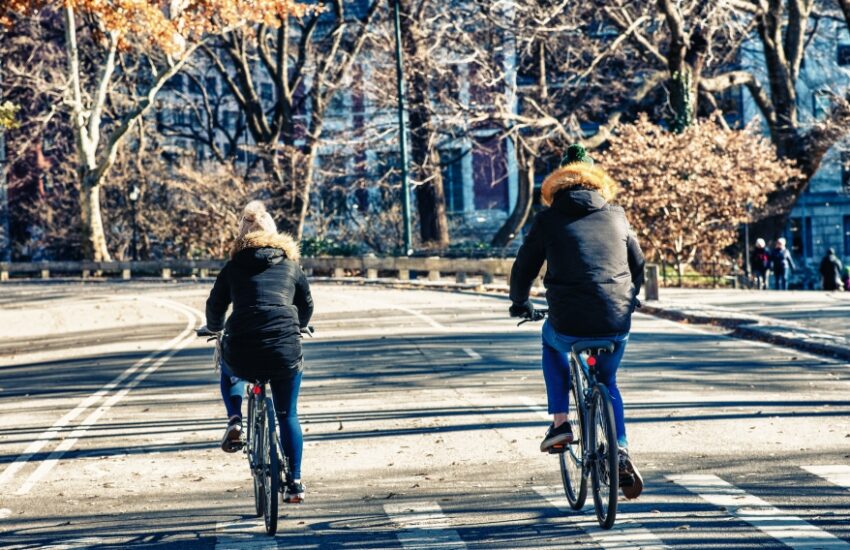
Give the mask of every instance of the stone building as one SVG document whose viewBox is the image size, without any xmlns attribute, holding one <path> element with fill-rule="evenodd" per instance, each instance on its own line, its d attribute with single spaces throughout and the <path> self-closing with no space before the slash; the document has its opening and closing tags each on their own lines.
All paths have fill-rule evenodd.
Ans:
<svg viewBox="0 0 850 550">
<path fill-rule="evenodd" d="M 796 263 L 800 266 L 793 281 L 796 285 L 815 289 L 819 284 L 817 267 L 827 248 L 833 247 L 846 264 L 850 259 L 850 139 L 844 139 L 829 151 L 807 189 L 800 197 L 792 211 L 785 231 L 788 244 Z M 823 18 L 812 28 L 816 29 L 802 64 L 797 88 L 800 123 L 804 126 L 814 124 L 828 116 L 833 96 L 844 96 L 850 85 L 850 33 L 845 22 Z M 743 49 L 741 65 L 755 72 L 766 85 L 765 71 L 759 64 L 762 59 L 758 41 L 754 40 Z M 743 121 L 762 116 L 749 94 L 745 92 L 741 94 Z"/>
</svg>

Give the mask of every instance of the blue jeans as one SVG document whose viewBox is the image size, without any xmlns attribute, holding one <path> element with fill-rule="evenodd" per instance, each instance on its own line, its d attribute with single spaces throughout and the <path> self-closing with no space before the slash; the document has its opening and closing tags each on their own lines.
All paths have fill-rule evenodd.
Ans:
<svg viewBox="0 0 850 550">
<path fill-rule="evenodd" d="M 290 471 L 292 479 L 300 479 L 303 450 L 303 436 L 297 411 L 297 404 L 303 372 L 299 371 L 293 377 L 274 379 L 270 381 L 271 390 L 277 416 L 281 443 L 284 454 L 289 460 Z M 220 383 L 223 400 L 229 417 L 236 416 L 242 417 L 241 408 L 242 398 L 245 394 L 246 381 L 232 375 L 223 361 L 221 367 L 221 379 Z"/>
<path fill-rule="evenodd" d="M 588 337 L 577 337 L 558 333 L 547 319 L 544 323 L 542 333 L 542 363 L 547 392 L 549 414 L 564 413 L 569 412 L 569 399 L 570 379 L 569 362 L 567 356 L 573 344 L 579 341 L 593 339 Z M 598 337 L 615 341 L 614 353 L 598 355 L 596 370 L 598 381 L 606 386 L 611 398 L 617 433 L 618 445 L 624 448 L 628 447 L 625 425 L 623 400 L 616 383 L 616 373 L 624 354 L 629 334 L 625 333 Z"/>
<path fill-rule="evenodd" d="M 787 290 L 788 286 L 787 285 L 787 280 L 786 275 L 783 271 L 783 273 L 774 273 L 774 277 L 775 287 L 776 290 Z"/>
</svg>

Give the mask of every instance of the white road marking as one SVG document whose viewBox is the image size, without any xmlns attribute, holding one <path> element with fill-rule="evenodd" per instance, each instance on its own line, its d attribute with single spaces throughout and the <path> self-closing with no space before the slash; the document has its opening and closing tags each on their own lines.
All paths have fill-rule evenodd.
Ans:
<svg viewBox="0 0 850 550">
<path fill-rule="evenodd" d="M 10 509 L 6 508 L 0 508 L 0 519 L 4 519 L 9 517 L 12 515 L 12 511 Z"/>
<path fill-rule="evenodd" d="M 668 478 L 712 504 L 724 508 L 731 515 L 746 522 L 795 550 L 825 550 L 850 549 L 850 544 L 819 528 L 795 516 L 791 516 L 761 499 L 742 490 L 714 475 L 675 475 Z"/>
<path fill-rule="evenodd" d="M 837 485 L 846 489 L 850 489 L 850 466 L 846 465 L 812 465 L 808 466 L 802 466 L 803 469 L 826 480 L 832 484 Z"/>
<path fill-rule="evenodd" d="M 525 406 L 536 413 L 543 419 L 551 422 L 552 418 L 548 413 L 547 407 L 538 405 L 536 401 L 530 398 L 524 396 L 520 396 L 519 399 Z"/>
<path fill-rule="evenodd" d="M 429 325 L 434 328 L 445 330 L 447 328 L 441 324 L 431 317 L 423 313 L 413 309 L 401 306 L 395 305 L 389 306 L 393 309 L 407 313 L 416 317 L 424 321 Z"/>
<path fill-rule="evenodd" d="M 472 359 L 477 361 L 482 359 L 481 355 L 476 352 L 471 348 L 463 348 L 463 351 Z"/>
<path fill-rule="evenodd" d="M 42 550 L 79 550 L 87 548 L 99 546 L 105 543 L 105 540 L 97 537 L 85 537 L 87 538 L 73 539 L 61 543 L 42 546 Z"/>
<path fill-rule="evenodd" d="M 176 337 L 169 341 L 158 349 L 135 363 L 93 394 L 86 398 L 78 405 L 55 422 L 52 427 L 41 434 L 25 448 L 24 452 L 19 455 L 0 475 L 0 489 L 13 478 L 18 471 L 25 466 L 27 462 L 58 434 L 67 425 L 135 372 L 161 353 L 180 343 L 194 326 L 194 319 L 190 318 L 187 324 L 187 328 Z M 187 314 L 187 307 L 169 300 L 147 299 L 172 309 L 176 309 L 182 313 Z"/>
<path fill-rule="evenodd" d="M 56 464 L 61 457 L 76 444 L 79 439 L 85 435 L 89 428 L 93 425 L 113 406 L 117 403 L 135 387 L 196 338 L 192 335 L 158 359 L 124 386 L 121 390 L 115 393 L 81 422 L 79 426 L 66 438 L 50 454 L 27 479 L 15 493 L 19 495 L 27 494 L 37 482 L 41 480 Z"/>
<path fill-rule="evenodd" d="M 409 503 L 390 503 L 384 505 L 384 509 L 392 521 L 403 530 L 397 533 L 397 538 L 405 549 L 418 550 L 455 550 L 466 549 L 466 545 L 455 530 L 451 529 L 450 522 L 436 502 Z"/>
<path fill-rule="evenodd" d="M 595 515 L 591 514 L 584 514 L 571 509 L 561 487 L 553 486 L 546 487 L 538 486 L 534 488 L 537 493 L 561 511 L 568 514 L 567 519 L 586 533 L 604 550 L 622 549 L 657 550 L 665 550 L 669 548 L 654 534 L 646 528 L 634 522 L 635 518 L 628 514 L 618 513 L 615 525 L 609 530 L 603 530 L 598 525 Z"/>
<path fill-rule="evenodd" d="M 276 540 L 265 533 L 264 522 L 263 518 L 249 519 L 216 524 L 216 539 L 215 550 L 269 550 L 278 548 Z"/>
</svg>

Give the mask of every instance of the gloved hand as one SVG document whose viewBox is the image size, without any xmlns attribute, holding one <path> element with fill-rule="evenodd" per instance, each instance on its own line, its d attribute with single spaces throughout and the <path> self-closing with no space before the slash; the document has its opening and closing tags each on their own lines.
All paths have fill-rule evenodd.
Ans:
<svg viewBox="0 0 850 550">
<path fill-rule="evenodd" d="M 529 318 L 533 317 L 534 311 L 534 307 L 530 300 L 526 300 L 524 303 L 520 304 L 514 303 L 510 306 L 509 311 L 510 316 L 512 317 Z"/>
<path fill-rule="evenodd" d="M 218 334 L 218 331 L 213 331 L 208 328 L 207 325 L 204 325 L 199 328 L 196 329 L 196 334 L 199 336 L 212 336 Z"/>
</svg>

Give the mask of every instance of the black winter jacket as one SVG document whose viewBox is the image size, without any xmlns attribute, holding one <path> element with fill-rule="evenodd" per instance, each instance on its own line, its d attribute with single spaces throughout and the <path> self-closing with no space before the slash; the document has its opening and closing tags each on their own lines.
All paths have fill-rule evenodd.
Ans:
<svg viewBox="0 0 850 550">
<path fill-rule="evenodd" d="M 206 304 L 207 327 L 212 331 L 225 330 L 222 342 L 223 359 L 235 376 L 247 379 L 290 377 L 303 368 L 300 329 L 308 324 L 313 312 L 313 304 L 308 282 L 298 263 L 299 255 L 297 243 L 289 235 L 256 232 L 247 234 L 235 244 L 231 258 L 219 274 Z M 232 303 L 233 309 L 225 325 L 224 318 L 228 307 Z"/>
<path fill-rule="evenodd" d="M 628 332 L 631 326 L 631 318 L 644 277 L 644 257 L 621 208 L 607 204 L 598 192 L 581 188 L 572 188 L 557 193 L 551 207 L 537 214 L 512 268 L 510 286 L 510 298 L 516 304 L 522 304 L 528 299 L 531 286 L 545 260 L 548 264 L 544 280 L 550 312 L 548 317 L 557 332 L 573 336 L 592 337 Z"/>
<path fill-rule="evenodd" d="M 841 262 L 835 254 L 834 249 L 829 249 L 828 253 L 822 260 L 819 269 L 822 279 L 823 290 L 839 290 L 842 280 L 842 271 L 843 267 Z"/>
</svg>

